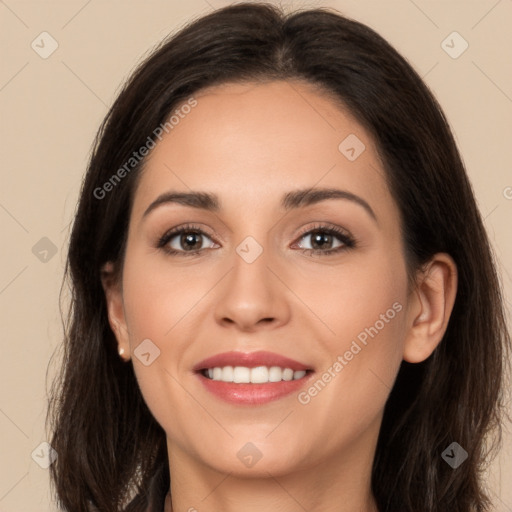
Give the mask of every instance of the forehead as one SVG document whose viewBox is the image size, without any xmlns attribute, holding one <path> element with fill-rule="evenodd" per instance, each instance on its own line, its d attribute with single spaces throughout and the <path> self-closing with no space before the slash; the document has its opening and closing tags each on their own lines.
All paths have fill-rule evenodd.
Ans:
<svg viewBox="0 0 512 512">
<path fill-rule="evenodd" d="M 144 168 L 135 198 L 134 213 L 142 209 L 157 196 L 168 189 L 184 191 L 197 190 L 214 193 L 240 211 L 280 200 L 283 192 L 303 187 L 341 187 L 376 203 L 376 209 L 386 206 L 386 201 L 393 203 L 385 182 L 384 172 L 373 141 L 367 132 L 344 107 L 311 85 L 302 82 L 276 81 L 265 83 L 225 84 L 200 91 L 193 96 L 197 104 L 186 112 L 151 152 Z"/>
</svg>

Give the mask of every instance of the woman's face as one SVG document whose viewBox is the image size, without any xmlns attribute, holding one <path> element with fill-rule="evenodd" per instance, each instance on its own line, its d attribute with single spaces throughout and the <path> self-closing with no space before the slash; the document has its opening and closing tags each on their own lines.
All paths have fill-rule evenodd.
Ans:
<svg viewBox="0 0 512 512">
<path fill-rule="evenodd" d="M 122 277 L 122 292 L 117 318 L 126 326 L 126 337 L 120 336 L 120 343 L 130 353 L 140 388 L 149 408 L 166 433 L 172 463 L 243 475 L 279 475 L 328 463 L 353 469 L 371 464 L 384 406 L 403 357 L 408 311 L 408 289 L 398 210 L 385 182 L 384 171 L 372 139 L 362 126 L 325 96 L 306 84 L 280 81 L 263 84 L 217 86 L 194 96 L 197 101 L 152 150 L 134 197 Z M 203 363 L 209 357 L 233 352 L 225 358 Z M 261 383 L 222 382 L 231 378 L 242 381 L 249 378 Z M 263 351 L 267 357 L 242 358 Z M 173 235 L 172 230 L 181 228 L 186 232 Z"/>
</svg>

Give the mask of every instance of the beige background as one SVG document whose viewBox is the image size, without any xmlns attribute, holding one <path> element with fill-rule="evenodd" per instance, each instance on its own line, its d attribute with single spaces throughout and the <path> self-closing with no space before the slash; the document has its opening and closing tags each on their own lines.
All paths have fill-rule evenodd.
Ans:
<svg viewBox="0 0 512 512">
<path fill-rule="evenodd" d="M 6 0 L 0 2 L 0 46 L 2 55 L 0 73 L 1 143 L 0 227 L 2 236 L 0 280 L 1 355 L 0 360 L 0 512 L 56 511 L 49 498 L 48 471 L 35 463 L 30 454 L 45 440 L 46 373 L 50 355 L 62 338 L 58 302 L 69 228 L 93 137 L 123 80 L 155 43 L 189 19 L 230 3 L 218 0 L 164 1 L 71 0 L 62 2 Z M 370 25 L 391 42 L 412 63 L 436 94 L 453 128 L 500 263 L 508 304 L 512 295 L 512 239 L 509 232 L 512 209 L 512 69 L 512 0 L 437 1 L 415 0 L 380 1 L 334 0 L 330 1 L 282 2 L 288 8 L 327 5 Z M 512 512 L 512 441 L 510 424 L 503 449 L 492 466 L 488 480 L 499 512 Z M 440 43 L 455 30 L 470 44 L 467 50 L 455 60 L 444 51 Z M 44 52 L 39 34 L 45 30 L 59 43 L 56 51 L 45 60 L 30 47 L 33 40 Z M 460 49 L 461 41 L 454 40 L 454 49 Z M 45 39 L 44 49 L 50 49 L 50 39 Z"/>
</svg>

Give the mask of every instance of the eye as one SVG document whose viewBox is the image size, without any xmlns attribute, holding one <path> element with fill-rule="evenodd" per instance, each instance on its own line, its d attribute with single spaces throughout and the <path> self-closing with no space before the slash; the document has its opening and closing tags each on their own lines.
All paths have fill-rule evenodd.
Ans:
<svg viewBox="0 0 512 512">
<path fill-rule="evenodd" d="M 317 225 L 306 230 L 300 235 L 299 242 L 292 245 L 292 248 L 297 248 L 308 254 L 327 256 L 355 247 L 356 243 L 354 239 L 348 232 L 337 226 Z M 175 256 L 191 256 L 196 255 L 207 249 L 219 247 L 219 245 L 199 227 L 194 225 L 186 225 L 180 227 L 174 228 L 163 235 L 157 243 L 157 247 L 165 251 L 167 254 Z"/>
<path fill-rule="evenodd" d="M 172 230 L 164 234 L 160 239 L 157 246 L 172 255 L 182 255 L 186 256 L 196 254 L 204 249 L 213 248 L 216 244 L 204 231 L 196 226 L 187 225 Z"/>
<path fill-rule="evenodd" d="M 307 253 L 314 254 L 328 255 L 355 247 L 355 241 L 349 233 L 342 229 L 336 226 L 330 226 L 318 225 L 302 234 L 299 240 L 305 240 L 305 243 L 299 243 L 298 247 Z"/>
</svg>

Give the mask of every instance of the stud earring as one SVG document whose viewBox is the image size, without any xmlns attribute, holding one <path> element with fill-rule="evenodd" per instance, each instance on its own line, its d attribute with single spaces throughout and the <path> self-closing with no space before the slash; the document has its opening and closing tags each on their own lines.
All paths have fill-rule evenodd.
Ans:
<svg viewBox="0 0 512 512">
<path fill-rule="evenodd" d="M 121 357 L 123 356 L 125 352 L 124 348 L 120 347 L 118 350 L 119 354 Z"/>
</svg>

